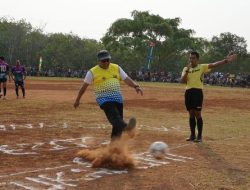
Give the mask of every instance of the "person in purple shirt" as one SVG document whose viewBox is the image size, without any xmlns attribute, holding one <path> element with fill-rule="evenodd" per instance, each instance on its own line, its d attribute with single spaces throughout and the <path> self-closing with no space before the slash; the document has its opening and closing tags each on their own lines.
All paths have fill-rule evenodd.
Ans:
<svg viewBox="0 0 250 190">
<path fill-rule="evenodd" d="M 10 81 L 9 65 L 5 62 L 5 58 L 2 56 L 0 56 L 0 99 L 2 96 L 2 88 L 1 88 L 3 85 L 3 97 L 4 95 L 3 99 L 6 99 L 7 86 L 6 81 L 7 83 L 7 74 L 9 78 L 9 83 Z"/>
<path fill-rule="evenodd" d="M 18 92 L 19 86 L 20 86 L 22 90 L 23 98 L 25 98 L 25 94 L 24 81 L 26 77 L 26 71 L 24 67 L 22 66 L 21 65 L 19 60 L 16 61 L 16 66 L 12 68 L 11 74 L 11 78 L 14 80 L 15 84 L 15 89 L 17 98 L 19 97 L 19 93 Z"/>
</svg>

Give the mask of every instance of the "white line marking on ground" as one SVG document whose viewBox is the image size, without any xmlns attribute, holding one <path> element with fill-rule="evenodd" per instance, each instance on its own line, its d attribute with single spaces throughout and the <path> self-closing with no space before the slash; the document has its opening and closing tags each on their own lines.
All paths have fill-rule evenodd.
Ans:
<svg viewBox="0 0 250 190">
<path fill-rule="evenodd" d="M 20 172 L 8 174 L 9 175 L 4 175 L 0 176 L 0 178 L 6 178 L 8 177 L 21 175 L 26 174 L 38 172 L 45 171 L 55 170 L 68 167 L 73 166 L 70 164 L 71 165 L 67 164 L 69 165 L 64 165 L 56 167 L 49 168 L 45 168 L 33 170 Z"/>
<path fill-rule="evenodd" d="M 27 190 L 39 190 L 39 189 L 28 186 L 22 184 L 22 183 L 15 182 L 11 182 L 9 183 L 15 186 L 20 187 L 21 187 Z"/>
</svg>

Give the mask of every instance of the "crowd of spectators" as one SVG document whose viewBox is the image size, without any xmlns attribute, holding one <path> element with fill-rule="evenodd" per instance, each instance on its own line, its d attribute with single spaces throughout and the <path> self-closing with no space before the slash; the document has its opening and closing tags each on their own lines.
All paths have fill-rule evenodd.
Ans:
<svg viewBox="0 0 250 190">
<path fill-rule="evenodd" d="M 211 72 L 204 75 L 204 83 L 208 85 L 226 86 L 235 87 L 250 87 L 250 74 L 245 74 L 239 73 L 235 74 L 231 73 L 213 72 Z M 133 71 L 135 72 L 130 72 L 129 74 L 132 78 L 133 79 L 139 81 L 159 82 L 178 83 L 179 83 L 181 75 L 181 73 L 171 72 L 166 72 L 162 71 L 158 72 L 151 72 Z"/>
<path fill-rule="evenodd" d="M 209 73 L 204 75 L 204 83 L 208 85 L 226 86 L 233 87 L 250 87 L 250 74 L 234 73 L 211 72 Z M 158 71 L 153 71 L 149 72 L 149 71 L 140 70 L 138 71 L 132 71 L 128 72 L 128 74 L 132 79 L 137 81 L 152 82 L 160 82 L 175 83 L 179 83 L 181 75 L 181 73 L 174 72 Z M 67 77 L 84 78 L 87 72 L 87 70 L 80 70 L 66 69 L 58 67 L 59 68 L 43 70 L 42 72 L 38 72 L 35 68 L 29 67 L 31 68 L 27 68 L 27 75 L 30 76 L 37 76 L 60 77 Z"/>
<path fill-rule="evenodd" d="M 37 76 L 54 77 L 68 77 L 77 78 L 81 78 L 85 76 L 87 72 L 87 70 L 76 70 L 68 68 L 69 69 L 59 67 L 51 69 L 43 69 L 42 71 L 38 71 L 35 67 L 29 67 L 27 68 L 26 68 L 28 77 L 29 76 Z"/>
<path fill-rule="evenodd" d="M 242 87 L 250 87 L 250 74 L 244 74 L 240 73 L 234 74 L 230 73 L 212 72 L 214 73 L 210 73 L 206 75 L 205 74 L 204 81 L 205 83 L 211 85 L 226 86 L 235 87 L 233 86 Z"/>
</svg>

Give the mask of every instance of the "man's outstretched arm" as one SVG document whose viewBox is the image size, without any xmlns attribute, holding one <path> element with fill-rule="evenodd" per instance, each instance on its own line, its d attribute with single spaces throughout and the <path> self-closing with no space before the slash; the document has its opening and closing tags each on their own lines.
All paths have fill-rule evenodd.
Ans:
<svg viewBox="0 0 250 190">
<path fill-rule="evenodd" d="M 237 56 L 236 54 L 230 54 L 223 60 L 219 61 L 212 63 L 211 63 L 208 65 L 208 69 L 210 69 L 223 65 L 231 62 L 235 60 L 236 60 Z"/>
</svg>

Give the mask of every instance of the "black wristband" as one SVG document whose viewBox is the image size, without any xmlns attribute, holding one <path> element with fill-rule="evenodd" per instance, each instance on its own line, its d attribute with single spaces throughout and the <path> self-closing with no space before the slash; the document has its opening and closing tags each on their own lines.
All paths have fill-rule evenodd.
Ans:
<svg viewBox="0 0 250 190">
<path fill-rule="evenodd" d="M 135 85 L 134 88 L 136 88 L 141 87 L 139 85 Z"/>
</svg>

